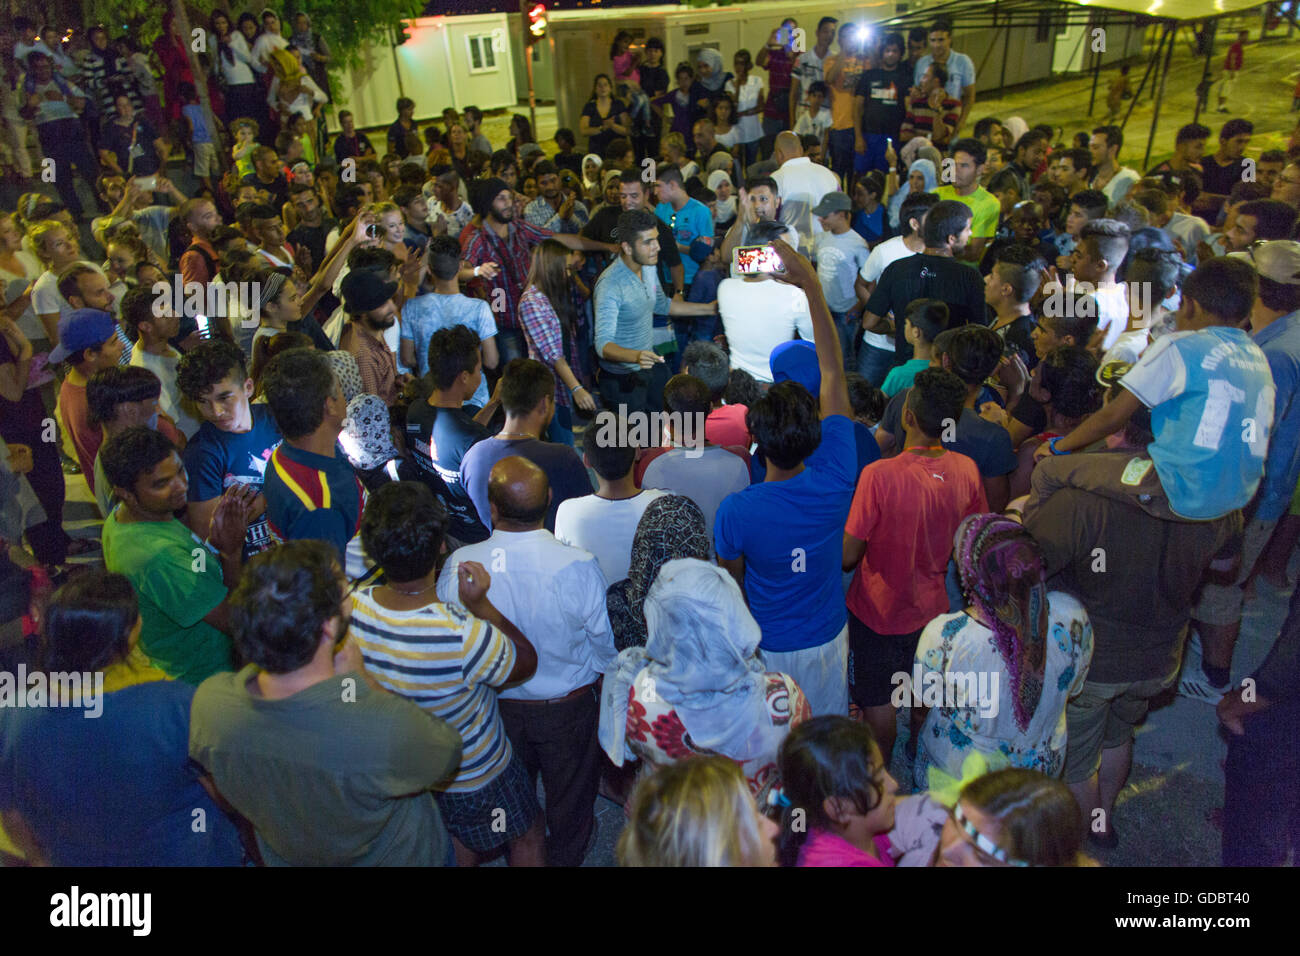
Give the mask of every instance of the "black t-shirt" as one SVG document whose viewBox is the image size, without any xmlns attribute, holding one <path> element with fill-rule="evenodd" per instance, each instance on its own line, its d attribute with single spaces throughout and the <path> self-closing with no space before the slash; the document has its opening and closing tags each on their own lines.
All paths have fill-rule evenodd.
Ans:
<svg viewBox="0 0 1300 956">
<path fill-rule="evenodd" d="M 136 117 L 131 125 L 123 126 L 112 120 L 104 124 L 101 136 L 101 147 L 114 153 L 120 167 L 128 176 L 151 176 L 159 170 L 161 164 L 153 144 L 159 136 L 144 117 Z M 130 146 L 134 135 L 135 147 Z"/>
<path fill-rule="evenodd" d="M 373 147 L 365 133 L 357 132 L 354 137 L 350 138 L 340 132 L 334 143 L 334 153 L 336 161 L 341 164 L 344 158 L 359 157 L 365 153 L 374 153 Z"/>
<path fill-rule="evenodd" d="M 668 73 L 664 67 L 652 67 L 641 65 L 639 69 L 641 89 L 652 100 L 668 91 L 670 81 Z M 651 126 L 657 138 L 661 130 L 662 117 L 651 109 Z"/>
<path fill-rule="evenodd" d="M 950 314 L 950 327 L 971 323 L 987 325 L 983 286 L 979 271 L 950 257 L 934 256 L 923 252 L 897 260 L 885 268 L 866 306 L 866 310 L 878 316 L 894 315 L 896 356 L 900 363 L 912 357 L 912 347 L 905 339 L 903 317 L 908 304 L 916 298 L 934 298 L 948 303 Z"/>
<path fill-rule="evenodd" d="M 448 409 L 429 405 L 427 401 L 417 401 L 408 408 L 406 426 L 407 443 L 425 481 L 446 508 L 449 519 L 448 533 L 463 543 L 476 543 L 487 539 L 489 532 L 479 519 L 474 505 L 460 478 L 461 462 L 466 452 L 477 442 L 489 436 L 488 430 L 463 409 Z"/>
<path fill-rule="evenodd" d="M 581 179 L 582 175 L 581 165 L 582 157 L 576 153 L 562 154 L 564 153 L 557 153 L 552 160 L 556 167 L 561 170 L 570 170 Z"/>
<path fill-rule="evenodd" d="M 600 129 L 603 120 L 611 118 L 617 121 L 619 116 L 627 111 L 626 105 L 618 99 L 612 99 L 609 111 L 603 118 L 598 110 L 595 99 L 588 101 L 582 111 L 582 115 L 587 116 L 591 128 Z M 603 157 L 608 145 L 620 135 L 612 130 L 603 130 L 588 138 L 588 152 Z"/>
<path fill-rule="evenodd" d="M 279 173 L 274 181 L 268 184 L 260 180 L 255 171 L 249 173 L 242 178 L 241 183 L 245 185 L 251 185 L 258 189 L 266 190 L 270 194 L 272 207 L 278 210 L 287 201 L 288 193 L 288 182 L 283 173 Z"/>
<path fill-rule="evenodd" d="M 1002 426 L 986 420 L 970 408 L 965 408 L 957 422 L 955 441 L 942 443 L 948 449 L 968 456 L 975 462 L 982 478 L 999 477 L 1013 472 L 1018 464 L 1009 433 Z M 902 411 L 911 388 L 898 392 L 889 402 L 878 426 L 894 436 L 895 448 L 902 449 L 906 443 L 902 422 Z"/>
<path fill-rule="evenodd" d="M 326 240 L 329 233 L 337 224 L 335 220 L 328 218 L 324 218 L 320 226 L 312 227 L 301 224 L 288 234 L 287 238 L 289 242 L 295 245 L 305 245 L 310 252 L 312 257 L 312 272 L 316 271 L 323 265 L 326 254 Z"/>
<path fill-rule="evenodd" d="M 892 137 L 897 143 L 900 128 L 906 114 L 906 96 L 911 85 L 912 75 L 901 65 L 892 70 L 881 68 L 864 71 L 860 74 L 854 95 L 864 97 L 863 124 L 865 132 Z"/>
<path fill-rule="evenodd" d="M 659 277 L 666 291 L 671 289 L 671 274 L 668 270 L 681 264 L 681 255 L 672 232 L 668 225 L 656 216 L 656 223 L 660 245 L 659 260 Z M 581 231 L 582 236 L 601 242 L 608 243 L 614 242 L 613 232 L 623 209 L 618 206 L 602 206 L 591 217 L 588 223 Z"/>
<path fill-rule="evenodd" d="M 1032 331 L 1035 325 L 1035 318 L 1031 315 L 1024 315 L 1019 317 L 1010 324 L 1000 329 L 994 329 L 1002 339 L 1006 347 L 1004 354 L 1013 349 L 1018 352 L 1027 369 L 1032 370 L 1038 361 L 1032 338 Z"/>
<path fill-rule="evenodd" d="M 1245 159 L 1235 161 L 1223 167 L 1211 156 L 1206 156 L 1202 162 L 1202 192 L 1218 195 L 1228 195 L 1235 184 L 1243 181 L 1243 172 L 1245 168 Z"/>
</svg>

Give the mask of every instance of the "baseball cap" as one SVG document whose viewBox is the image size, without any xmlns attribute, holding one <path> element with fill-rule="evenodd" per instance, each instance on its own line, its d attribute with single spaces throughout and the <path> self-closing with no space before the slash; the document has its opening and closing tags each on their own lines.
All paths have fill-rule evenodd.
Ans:
<svg viewBox="0 0 1300 956">
<path fill-rule="evenodd" d="M 518 155 L 521 160 L 530 155 L 536 154 L 545 155 L 542 149 L 537 143 L 526 143 L 518 146 Z"/>
<path fill-rule="evenodd" d="M 59 343 L 50 353 L 48 362 L 56 364 L 67 360 L 70 355 L 86 348 L 99 348 L 116 334 L 116 324 L 111 313 L 95 309 L 83 308 L 74 310 L 61 317 L 58 324 Z"/>
<path fill-rule="evenodd" d="M 350 314 L 359 314 L 379 307 L 392 298 L 398 287 L 398 283 L 389 281 L 377 272 L 365 269 L 349 271 L 340 285 L 346 311 Z"/>
<path fill-rule="evenodd" d="M 824 216 L 834 212 L 849 212 L 852 208 L 852 202 L 849 196 L 843 192 L 837 191 L 825 194 L 821 200 L 812 210 L 812 214 L 816 216 Z"/>
<path fill-rule="evenodd" d="M 820 394 L 821 374 L 815 344 L 805 340 L 790 340 L 775 347 L 770 356 L 770 367 L 774 383 L 789 381 L 795 381 L 804 386 L 815 397 Z"/>
<path fill-rule="evenodd" d="M 1231 253 L 1230 257 L 1242 259 L 1250 263 L 1255 269 L 1258 275 L 1276 282 L 1289 285 L 1300 285 L 1300 242 L 1289 240 L 1272 240 L 1256 243 L 1244 251 Z"/>
</svg>

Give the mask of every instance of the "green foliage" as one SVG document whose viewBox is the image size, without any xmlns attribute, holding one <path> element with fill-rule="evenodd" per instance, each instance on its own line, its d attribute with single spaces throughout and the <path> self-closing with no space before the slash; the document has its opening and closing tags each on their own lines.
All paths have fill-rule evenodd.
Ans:
<svg viewBox="0 0 1300 956">
<path fill-rule="evenodd" d="M 425 5 L 421 0 L 293 0 L 281 8 L 285 36 L 292 32 L 292 17 L 298 11 L 306 12 L 312 20 L 313 28 L 325 38 L 332 52 L 331 71 L 361 65 L 360 50 L 367 41 L 383 44 L 389 42 L 390 30 L 402 20 L 420 16 Z M 148 49 L 161 33 L 162 14 L 170 7 L 170 0 L 84 0 L 87 22 L 102 22 L 108 25 L 113 36 L 129 31 Z M 206 27 L 209 11 L 223 5 L 210 3 L 186 4 L 193 27 Z M 244 8 L 259 16 L 266 3 L 229 4 L 232 23 Z"/>
</svg>

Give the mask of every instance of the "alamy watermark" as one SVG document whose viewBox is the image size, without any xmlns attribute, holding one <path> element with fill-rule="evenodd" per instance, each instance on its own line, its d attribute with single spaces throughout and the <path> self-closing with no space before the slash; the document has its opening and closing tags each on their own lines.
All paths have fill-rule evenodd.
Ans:
<svg viewBox="0 0 1300 956">
<path fill-rule="evenodd" d="M 619 405 L 617 413 L 610 411 L 602 412 L 593 426 L 596 430 L 595 439 L 599 447 L 648 447 L 657 445 L 662 440 L 685 449 L 685 457 L 691 460 L 702 457 L 704 450 L 706 413 L 654 412 L 629 412 L 626 405 Z"/>
<path fill-rule="evenodd" d="M 0 670 L 0 708 L 85 708 L 85 718 L 99 718 L 103 713 L 104 672 L 56 672 L 28 671 L 25 664 L 18 664 L 17 673 Z"/>
<path fill-rule="evenodd" d="M 891 695 L 891 704 L 896 708 L 910 706 L 976 710 L 982 718 L 993 719 L 999 714 L 1000 682 L 998 673 L 987 671 L 944 671 L 923 671 L 920 662 L 914 662 L 912 673 L 896 672 L 890 677 L 894 688 Z"/>
<path fill-rule="evenodd" d="M 153 315 L 160 316 L 167 314 L 190 317 L 201 316 L 237 319 L 242 328 L 255 328 L 260 324 L 261 282 L 185 282 L 180 274 L 175 274 L 171 283 L 161 281 L 154 284 L 151 290 L 154 294 Z"/>
</svg>

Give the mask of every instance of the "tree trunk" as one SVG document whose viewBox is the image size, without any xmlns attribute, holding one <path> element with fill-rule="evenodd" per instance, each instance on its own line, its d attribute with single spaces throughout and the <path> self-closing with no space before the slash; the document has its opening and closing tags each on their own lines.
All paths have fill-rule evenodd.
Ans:
<svg viewBox="0 0 1300 956">
<path fill-rule="evenodd" d="M 207 74 L 201 59 L 194 50 L 192 28 L 183 0 L 171 0 L 171 7 L 176 22 L 180 28 L 195 82 L 196 91 L 201 105 L 214 143 L 219 173 L 216 179 L 220 179 L 227 169 L 228 165 L 208 93 Z M 208 37 L 207 42 L 213 42 L 212 38 Z M 207 32 L 206 24 L 202 28 Z"/>
</svg>

